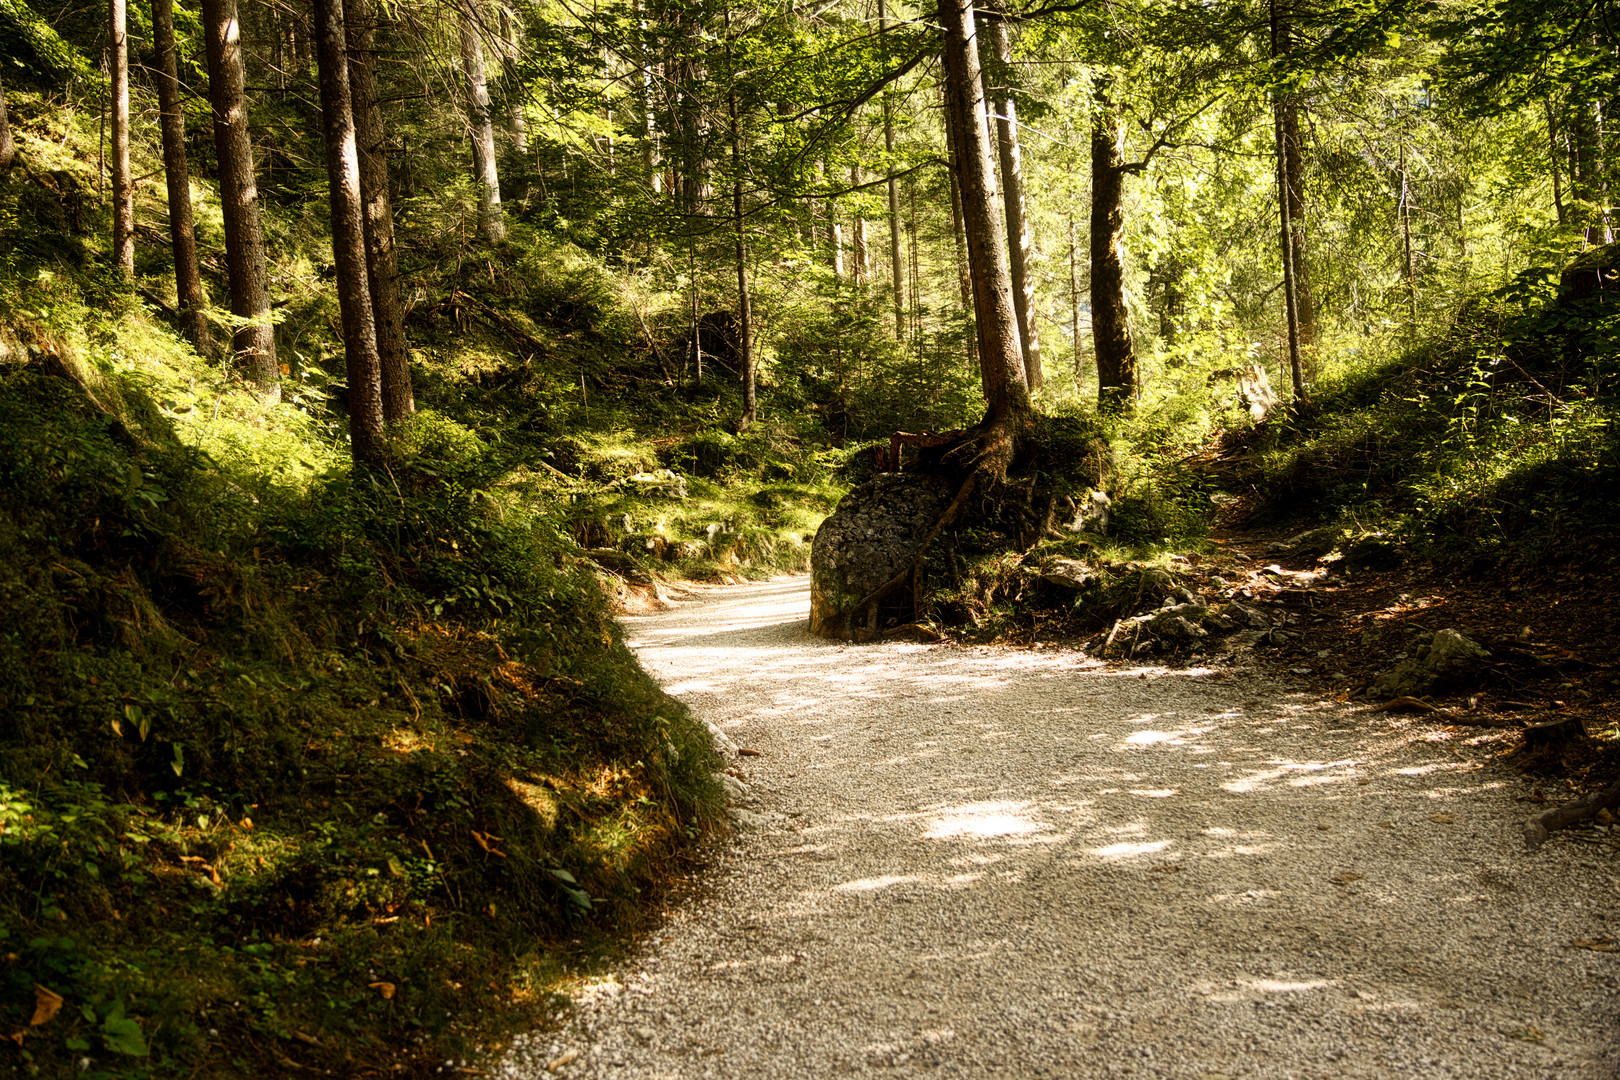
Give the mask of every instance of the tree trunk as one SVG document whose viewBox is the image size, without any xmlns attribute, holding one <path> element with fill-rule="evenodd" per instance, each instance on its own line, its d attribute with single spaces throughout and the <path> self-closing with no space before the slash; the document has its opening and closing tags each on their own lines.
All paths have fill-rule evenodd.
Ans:
<svg viewBox="0 0 1620 1080">
<path fill-rule="evenodd" d="M 398 277 L 398 266 L 386 157 L 386 133 L 379 101 L 375 66 L 377 17 L 372 0 L 346 0 L 344 23 L 347 44 L 349 89 L 358 156 L 368 285 L 381 372 L 382 405 L 385 422 L 392 425 L 407 419 L 415 410 Z"/>
<path fill-rule="evenodd" d="M 831 199 L 826 201 L 826 213 L 830 221 L 829 236 L 829 248 L 830 268 L 836 281 L 842 282 L 846 272 L 845 257 L 845 240 L 842 222 L 836 216 L 836 209 Z"/>
<path fill-rule="evenodd" d="M 908 209 L 907 229 L 909 253 L 909 289 L 912 300 L 911 314 L 913 337 L 920 358 L 921 355 L 922 321 L 922 308 L 920 262 L 918 239 L 919 235 L 915 177 L 908 177 L 906 186 Z"/>
<path fill-rule="evenodd" d="M 475 178 L 478 184 L 480 225 L 482 233 L 489 242 L 498 243 L 505 239 L 505 225 L 503 216 L 489 95 L 482 46 L 475 20 L 470 13 L 462 12 L 460 24 L 461 57 L 467 85 L 467 108 L 473 152 Z"/>
<path fill-rule="evenodd" d="M 1611 216 L 1611 184 L 1612 166 L 1607 147 L 1605 114 L 1603 102 L 1593 102 L 1593 122 L 1597 168 L 1597 191 L 1600 223 L 1602 230 L 1602 243 L 1607 244 L 1614 242 L 1613 220 Z"/>
<path fill-rule="evenodd" d="M 1302 323 L 1297 272 L 1298 254 L 1293 216 L 1297 205 L 1294 187 L 1296 165 L 1292 162 L 1288 129 L 1290 105 L 1280 92 L 1275 95 L 1273 106 L 1275 168 L 1280 224 L 1279 239 L 1283 268 L 1283 288 L 1289 365 L 1295 401 L 1304 399 L 1304 382 L 1301 355 Z M 1271 53 L 1275 58 L 1291 51 L 1291 31 L 1279 8 L 1279 0 L 1270 0 L 1269 15 Z"/>
<path fill-rule="evenodd" d="M 736 93 L 734 89 L 728 95 L 732 157 L 733 203 L 735 235 L 735 255 L 738 290 L 738 358 L 742 371 L 743 393 L 743 411 L 739 423 L 739 431 L 747 429 L 755 420 L 757 411 L 755 365 L 752 328 L 750 295 L 747 276 L 746 237 L 743 210 L 743 165 L 740 116 Z M 731 14 L 728 6 L 725 14 L 728 58 L 731 47 Z"/>
<path fill-rule="evenodd" d="M 1008 88 L 1002 87 L 998 95 L 994 95 L 1004 211 L 1009 242 L 1009 262 L 1027 383 L 1032 392 L 1042 384 L 1033 263 L 1034 249 L 1027 209 L 1015 103 Z M 997 60 L 1004 76 L 1011 72 L 1011 51 L 1010 34 L 1004 17 L 996 17 L 991 24 L 991 35 Z M 1005 0 L 997 0 L 992 9 L 1000 16 L 1005 12 Z"/>
<path fill-rule="evenodd" d="M 961 163 L 960 150 L 951 118 L 948 89 L 942 84 L 945 100 L 947 120 L 945 124 L 954 246 L 961 307 L 962 311 L 971 317 L 974 307 L 972 284 L 967 259 L 965 234 L 963 225 L 960 183 Z"/>
<path fill-rule="evenodd" d="M 351 81 L 346 57 L 347 45 L 342 0 L 314 0 L 316 45 L 338 293 L 348 386 L 347 397 L 352 457 L 358 466 L 382 461 L 384 420 L 381 369 L 368 280 L 360 161 L 351 102 Z"/>
<path fill-rule="evenodd" d="M 1546 119 L 1550 152 L 1551 176 L 1554 204 L 1558 222 L 1561 228 L 1567 228 L 1569 223 L 1563 195 L 1562 175 L 1560 166 L 1559 133 L 1551 100 L 1544 97 L 1543 102 Z"/>
<path fill-rule="evenodd" d="M 883 94 L 882 105 L 886 157 L 887 187 L 891 270 L 896 339 L 904 342 L 906 328 L 904 275 L 899 204 L 898 183 L 893 171 L 893 158 L 895 147 L 892 100 L 886 89 Z M 888 20 L 885 0 L 877 0 L 880 35 L 888 32 Z"/>
<path fill-rule="evenodd" d="M 1124 276 L 1120 244 L 1123 227 L 1122 201 L 1124 176 L 1122 156 L 1123 127 L 1100 86 L 1097 91 L 1091 139 L 1092 192 L 1090 222 L 1092 327 L 1099 386 L 1099 409 L 1106 412 L 1126 411 L 1134 401 L 1138 383 L 1136 356 L 1124 291 Z"/>
<path fill-rule="evenodd" d="M 152 0 L 152 13 L 156 62 L 155 79 L 159 98 L 162 141 L 180 326 L 199 355 L 211 356 L 213 347 L 206 314 L 207 301 L 200 278 L 185 141 L 185 131 L 178 74 L 178 61 L 173 29 L 172 0 Z"/>
<path fill-rule="evenodd" d="M 4 176 L 12 167 L 15 161 L 15 146 L 10 126 L 3 84 L 0 81 L 0 176 Z"/>
<path fill-rule="evenodd" d="M 1317 317 L 1307 257 L 1307 235 L 1305 225 L 1303 150 L 1297 106 L 1290 100 L 1285 100 L 1283 115 L 1284 147 L 1286 154 L 1287 191 L 1289 202 L 1296 299 L 1301 345 L 1307 347 L 1314 345 L 1317 339 Z"/>
<path fill-rule="evenodd" d="M 1079 284 L 1077 234 L 1075 219 L 1072 212 L 1068 219 L 1069 259 L 1069 283 L 1071 298 L 1071 330 L 1073 373 L 1077 390 L 1080 386 L 1082 375 L 1082 355 L 1080 289 Z"/>
<path fill-rule="evenodd" d="M 706 214 L 712 191 L 710 181 L 711 163 L 707 155 L 707 130 L 701 94 L 708 72 L 704 59 L 710 46 L 700 11 L 688 6 L 678 6 L 675 10 L 676 27 L 670 41 L 675 50 L 667 66 L 670 87 L 675 99 L 672 155 L 675 161 L 674 191 L 679 212 L 693 216 Z"/>
<path fill-rule="evenodd" d="M 852 275 L 854 284 L 859 288 L 869 283 L 870 275 L 870 262 L 867 221 L 864 217 L 856 216 L 852 224 Z M 850 187 L 858 187 L 862 182 L 860 165 L 850 165 Z"/>
<path fill-rule="evenodd" d="M 114 266 L 124 277 L 132 277 L 134 269 L 133 180 L 130 171 L 128 40 L 126 30 L 126 0 L 109 0 L 111 128 L 112 256 Z"/>
<path fill-rule="evenodd" d="M 503 93 L 506 99 L 510 134 L 514 148 L 519 155 L 525 155 L 528 151 L 527 128 L 521 86 L 511 72 L 511 67 L 518 54 L 516 29 L 509 10 L 503 5 L 500 10 L 500 23 L 503 51 Z"/>
<path fill-rule="evenodd" d="M 643 125 L 642 161 L 644 173 L 654 196 L 662 192 L 662 173 L 659 161 L 657 128 L 653 84 L 653 66 L 650 55 L 648 27 L 642 0 L 633 0 L 633 10 L 637 24 L 637 38 L 636 43 L 640 101 Z"/>
<path fill-rule="evenodd" d="M 1285 146 L 1284 105 L 1280 101 L 1274 104 L 1274 135 L 1276 150 L 1276 169 L 1280 223 L 1279 235 L 1283 270 L 1283 287 L 1288 357 L 1294 400 L 1303 400 L 1305 395 L 1301 349 L 1301 331 L 1295 269 L 1294 233 L 1291 218 L 1292 200 L 1288 194 L 1287 159 Z"/>
<path fill-rule="evenodd" d="M 992 427 L 1018 422 L 1031 413 L 1014 308 L 1004 219 L 997 211 L 994 195 L 994 150 L 984 118 L 980 64 L 974 43 L 976 30 L 972 0 L 943 0 L 939 11 L 945 35 L 946 89 L 951 123 L 955 125 L 960 164 L 963 217 L 974 296 L 980 363 Z"/>
<path fill-rule="evenodd" d="M 271 322 L 266 259 L 245 96 L 245 81 L 236 0 L 201 0 L 209 70 L 209 94 L 212 107 L 232 313 L 243 321 L 233 336 L 233 351 L 251 381 L 268 399 L 279 399 L 279 379 L 274 328 Z"/>
<path fill-rule="evenodd" d="M 1407 292 L 1410 319 L 1415 323 L 1417 318 L 1417 295 L 1415 277 L 1414 256 L 1411 233 L 1411 195 L 1408 171 L 1406 167 L 1406 148 L 1403 140 L 1400 146 L 1398 168 L 1399 176 L 1398 214 L 1402 237 L 1403 271 Z"/>
</svg>

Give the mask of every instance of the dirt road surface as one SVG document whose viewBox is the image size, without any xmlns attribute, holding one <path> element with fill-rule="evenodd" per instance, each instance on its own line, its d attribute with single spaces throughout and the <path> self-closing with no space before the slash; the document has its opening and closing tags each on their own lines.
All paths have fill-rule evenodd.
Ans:
<svg viewBox="0 0 1620 1080">
<path fill-rule="evenodd" d="M 620 971 L 589 981 L 564 1027 L 518 1040 L 492 1071 L 505 1076 L 804 1078 L 842 1076 L 1274 1078 L 1467 1077 L 1609 1078 L 1617 1075 L 1619 861 L 1613 847 L 1559 837 L 1532 854 L 1519 841 L 1528 787 L 1469 732 L 1363 710 L 1251 671 L 1110 666 L 1074 652 L 895 643 L 848 647 L 809 635 L 805 577 L 715 589 L 666 613 L 626 620 L 634 648 L 667 688 L 757 756 L 727 757 L 748 778 L 747 826 L 715 861 L 713 888 L 679 910 Z"/>
</svg>

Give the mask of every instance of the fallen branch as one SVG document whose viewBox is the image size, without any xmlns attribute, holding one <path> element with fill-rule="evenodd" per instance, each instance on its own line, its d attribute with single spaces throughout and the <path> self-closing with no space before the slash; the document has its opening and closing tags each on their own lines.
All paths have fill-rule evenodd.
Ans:
<svg viewBox="0 0 1620 1080">
<path fill-rule="evenodd" d="M 551 357 L 554 353 L 549 345 L 529 333 L 512 319 L 467 293 L 457 290 L 451 296 L 451 302 L 462 305 L 477 317 L 493 327 L 510 335 L 512 342 L 531 354 Z"/>
<path fill-rule="evenodd" d="M 1523 829 L 1523 837 L 1527 847 L 1535 851 L 1549 838 L 1551 832 L 1567 828 L 1590 819 L 1603 810 L 1620 806 L 1620 780 L 1601 790 L 1531 818 Z"/>
</svg>

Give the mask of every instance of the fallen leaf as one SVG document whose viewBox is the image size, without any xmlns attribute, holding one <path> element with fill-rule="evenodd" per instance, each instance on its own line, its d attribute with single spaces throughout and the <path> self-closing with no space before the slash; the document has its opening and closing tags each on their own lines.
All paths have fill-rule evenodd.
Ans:
<svg viewBox="0 0 1620 1080">
<path fill-rule="evenodd" d="M 35 1008 L 29 1026 L 36 1027 L 49 1022 L 57 1015 L 63 1004 L 63 998 L 54 992 L 36 983 L 34 989 L 36 1000 Z"/>
<path fill-rule="evenodd" d="M 1433 822 L 1445 824 L 1454 823 L 1455 819 L 1453 815 L 1444 813 L 1437 813 L 1430 816 L 1429 820 Z"/>
<path fill-rule="evenodd" d="M 1363 875 L 1349 872 L 1345 872 L 1334 876 L 1329 879 L 1333 884 L 1344 885 L 1363 879 Z"/>
<path fill-rule="evenodd" d="M 577 1050 L 569 1050 L 547 1064 L 546 1068 L 548 1072 L 555 1072 L 564 1066 L 578 1059 L 581 1053 Z"/>
<path fill-rule="evenodd" d="M 386 1000 L 392 999 L 396 991 L 396 987 L 393 983 L 382 981 L 369 983 L 367 987 L 377 990 L 380 996 Z"/>
<path fill-rule="evenodd" d="M 1613 939 L 1603 938 L 1592 939 L 1578 938 L 1570 942 L 1569 947 L 1586 949 L 1597 952 L 1620 952 L 1620 947 Z"/>
</svg>

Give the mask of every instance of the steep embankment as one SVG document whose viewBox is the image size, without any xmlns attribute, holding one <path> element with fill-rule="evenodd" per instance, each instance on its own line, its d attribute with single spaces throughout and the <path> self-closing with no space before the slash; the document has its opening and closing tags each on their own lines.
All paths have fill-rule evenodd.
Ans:
<svg viewBox="0 0 1620 1080">
<path fill-rule="evenodd" d="M 719 854 L 715 888 L 681 909 L 635 960 L 576 987 L 577 1011 L 563 1030 L 518 1041 L 498 1066 L 501 1075 L 810 1077 L 850 1073 L 981 1075 L 1592 1077 L 1611 1075 L 1617 1058 L 1607 903 L 1617 885 L 1606 850 L 1558 839 L 1530 855 L 1518 839 L 1525 785 L 1469 735 L 1324 699 L 1307 685 L 1249 669 L 1115 667 L 1060 648 L 1023 651 L 898 643 L 853 648 L 811 637 L 804 628 L 806 582 L 790 579 L 720 591 L 667 614 L 630 621 L 633 647 L 670 690 L 756 755 L 730 760 L 752 789 L 743 805 L 755 826 Z"/>
</svg>

